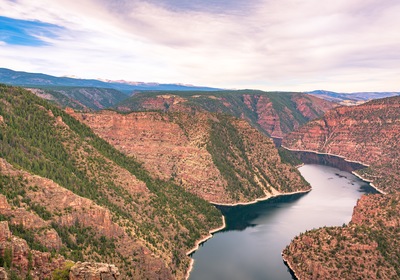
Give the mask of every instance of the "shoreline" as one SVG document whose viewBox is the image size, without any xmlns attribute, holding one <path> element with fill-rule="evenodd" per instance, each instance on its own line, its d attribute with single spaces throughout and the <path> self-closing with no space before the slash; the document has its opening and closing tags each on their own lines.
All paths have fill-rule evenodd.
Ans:
<svg viewBox="0 0 400 280">
<path fill-rule="evenodd" d="M 350 160 L 343 156 L 338 155 L 334 154 L 317 152 L 316 151 L 308 150 L 291 149 L 287 147 L 282 145 L 281 147 L 290 151 L 297 152 L 307 152 L 319 155 L 325 155 L 337 157 L 342 159 L 350 163 L 356 163 L 362 165 L 366 167 L 369 167 L 370 165 L 363 162 Z M 386 192 L 380 189 L 374 185 L 372 180 L 366 179 L 356 172 L 357 170 L 353 171 L 351 171 L 351 173 L 360 179 L 367 183 L 379 193 L 384 195 L 388 194 Z M 300 168 L 303 164 L 304 166 L 304 163 L 300 165 Z"/>
<path fill-rule="evenodd" d="M 373 188 L 379 193 L 384 195 L 388 194 L 387 193 L 381 190 L 373 184 L 373 181 L 365 178 L 363 177 L 359 174 L 354 171 L 350 172 L 357 177 L 365 182 L 369 183 L 369 185 Z"/>
<path fill-rule="evenodd" d="M 266 197 L 254 200 L 254 201 L 244 203 L 228 204 L 219 204 L 211 202 L 210 203 L 214 205 L 223 206 L 231 206 L 248 205 L 253 204 L 270 199 L 271 198 L 282 196 L 288 196 L 298 194 L 307 193 L 311 191 L 311 187 L 309 190 L 299 191 L 288 193 L 281 193 Z M 209 239 L 213 237 L 213 234 L 224 229 L 226 227 L 225 216 L 222 215 L 222 217 L 223 225 L 217 228 L 210 230 L 208 235 L 207 236 L 196 241 L 195 244 L 194 248 L 186 252 L 187 257 L 199 249 L 200 245 L 205 242 Z M 194 259 L 190 257 L 191 258 L 190 262 L 189 267 L 186 273 L 185 279 L 188 280 L 191 272 L 193 269 L 194 263 Z"/>
<path fill-rule="evenodd" d="M 328 153 L 323 153 L 307 150 L 290 149 L 282 145 L 282 147 L 290 151 L 299 152 L 308 152 L 316 154 L 323 155 L 335 156 L 340 158 L 346 161 L 351 163 L 355 163 L 363 165 L 367 167 L 371 166 L 370 165 L 357 161 L 352 161 L 342 156 L 337 155 Z M 372 180 L 367 179 L 362 176 L 355 171 L 351 171 L 352 174 L 363 181 L 367 183 L 380 194 L 384 195 L 388 194 L 374 185 Z M 292 276 L 295 280 L 299 280 L 300 279 L 295 270 L 291 264 L 285 257 L 283 252 L 282 250 L 281 256 L 282 254 L 282 259 Z"/>
<path fill-rule="evenodd" d="M 296 169 L 300 169 L 299 168 L 305 165 L 305 163 L 301 163 L 301 164 L 295 166 Z"/>
<path fill-rule="evenodd" d="M 356 161 L 348 159 L 344 156 L 339 155 L 335 154 L 319 152 L 311 150 L 305 150 L 295 149 L 291 149 L 283 145 L 281 147 L 289 151 L 298 152 L 307 152 L 319 155 L 325 155 L 337 157 L 342 159 L 350 163 L 355 163 L 360 164 L 366 167 L 368 167 L 371 165 L 358 161 Z"/>
<path fill-rule="evenodd" d="M 249 202 L 227 203 L 221 203 L 209 202 L 212 204 L 218 206 L 227 206 L 231 207 L 238 206 L 242 206 L 254 204 L 273 198 L 281 196 L 288 196 L 298 194 L 302 194 L 310 192 L 312 189 L 311 187 L 309 190 L 305 190 L 292 192 L 288 193 L 279 193 L 268 196 L 262 197 Z M 222 214 L 223 225 L 215 229 L 209 230 L 209 235 L 201 239 L 197 240 L 193 249 L 189 250 L 186 254 L 188 256 L 193 253 L 199 249 L 200 245 L 212 237 L 214 232 L 215 233 L 226 228 L 225 218 Z M 354 161 L 349 160 L 342 156 L 326 153 L 321 153 L 313 151 L 304 150 L 288 149 L 287 147 L 281 146 L 289 151 L 308 152 L 316 154 L 333 156 L 338 157 L 346 161 L 351 163 L 355 163 L 363 165 L 366 167 L 370 166 L 362 162 Z M 364 178 L 360 175 L 354 171 L 350 172 L 357 177 L 370 185 L 378 192 L 385 195 L 386 193 L 373 185 L 372 181 Z M 288 261 L 281 252 L 283 261 L 290 271 L 292 275 L 295 279 L 299 279 L 295 271 L 292 267 Z M 194 260 L 195 259 L 191 258 L 188 270 L 184 279 L 188 280 L 194 265 Z M 305 165 L 304 163 L 300 164 L 294 168 L 299 168 Z"/>
<path fill-rule="evenodd" d="M 300 279 L 297 274 L 296 276 L 296 272 L 293 268 L 290 263 L 284 256 L 283 252 L 280 254 L 282 255 L 282 259 L 284 263 L 289 270 L 291 274 L 295 279 L 295 280 L 299 280 Z"/>
<path fill-rule="evenodd" d="M 265 201 L 269 199 L 281 196 L 286 196 L 298 194 L 307 193 L 311 191 L 312 190 L 311 188 L 308 190 L 304 190 L 287 193 L 279 193 L 268 196 L 262 197 L 263 198 L 258 198 L 252 201 L 247 202 L 229 203 L 218 203 L 212 202 L 210 201 L 211 204 L 218 206 L 233 206 L 231 207 L 238 206 L 243 206 L 248 205 L 255 204 L 259 202 Z"/>
<path fill-rule="evenodd" d="M 224 229 L 226 227 L 225 216 L 222 215 L 222 226 L 219 227 L 214 229 L 210 230 L 208 235 L 207 236 L 196 241 L 195 244 L 194 248 L 186 252 L 187 257 L 199 249 L 200 245 L 205 242 L 209 239 L 212 238 L 213 234 Z M 194 265 L 194 259 L 190 257 L 190 262 L 189 267 L 186 273 L 185 280 L 189 279 L 189 277 Z"/>
</svg>

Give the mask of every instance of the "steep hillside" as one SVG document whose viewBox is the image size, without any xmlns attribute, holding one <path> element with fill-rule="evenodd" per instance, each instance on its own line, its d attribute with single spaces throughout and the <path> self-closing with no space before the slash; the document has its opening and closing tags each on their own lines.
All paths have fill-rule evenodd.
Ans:
<svg viewBox="0 0 400 280">
<path fill-rule="evenodd" d="M 277 92 L 267 92 L 247 90 L 239 91 L 201 92 L 144 92 L 138 93 L 130 98 L 123 101 L 116 106 L 117 110 L 124 111 L 146 111 L 157 110 L 174 112 L 179 111 L 190 112 L 199 110 L 203 111 L 223 113 L 247 120 L 254 126 L 263 132 L 273 137 L 280 138 L 309 121 L 321 116 L 328 110 L 334 107 L 336 104 L 308 95 L 299 93 Z"/>
<path fill-rule="evenodd" d="M 329 112 L 322 118 L 309 123 L 296 132 L 291 133 L 282 143 L 289 148 L 336 154 L 354 161 L 359 161 L 370 165 L 365 169 L 356 172 L 369 180 L 379 189 L 388 194 L 384 194 L 363 196 L 355 207 L 351 223 L 347 226 L 321 229 L 311 231 L 296 237 L 283 253 L 284 258 L 295 273 L 299 279 L 400 279 L 399 263 L 400 259 L 400 189 L 399 185 L 400 177 L 399 150 L 400 132 L 400 96 L 371 101 L 360 106 L 336 108 Z"/>
<path fill-rule="evenodd" d="M 331 227 L 308 231 L 295 238 L 283 252 L 284 258 L 299 279 L 400 279 L 400 215 L 400 193 L 383 196 L 377 195 L 362 196 L 355 208 L 352 219 L 349 225 L 341 227 Z"/>
<path fill-rule="evenodd" d="M 32 92 L 38 96 L 58 105 L 63 108 L 68 107 L 74 108 L 76 110 L 86 111 L 91 109 L 94 110 L 98 110 L 111 107 L 128 97 L 124 94 L 116 90 L 107 88 L 79 87 L 47 87 L 45 88 L 27 88 Z"/>
<path fill-rule="evenodd" d="M 374 182 L 374 185 L 385 192 L 390 192 L 395 188 L 400 191 L 400 186 L 397 184 L 400 180 L 400 136 L 400 96 L 374 100 L 358 106 L 336 108 L 330 111 L 322 118 L 311 122 L 307 124 L 297 131 L 290 134 L 283 141 L 283 145 L 290 149 L 299 150 L 305 150 L 332 154 L 341 156 L 353 161 L 358 161 L 370 166 L 368 168 L 357 172 L 365 178 Z"/>
<path fill-rule="evenodd" d="M 133 157 L 127 157 L 97 136 L 88 128 L 55 106 L 25 90 L 1 85 L 0 90 L 0 187 L 2 205 L 0 207 L 1 219 L 9 223 L 12 234 L 24 239 L 33 250 L 57 253 L 75 261 L 87 260 L 115 263 L 124 279 L 158 279 L 183 279 L 191 260 L 185 253 L 194 246 L 196 240 L 208 234 L 208 231 L 221 225 L 221 217 L 219 211 L 204 200 L 184 190 L 171 182 L 154 179 Z M 25 278 L 26 272 L 16 265 L 7 268 Z"/>
<path fill-rule="evenodd" d="M 224 115 L 205 112 L 186 113 L 182 112 L 136 112 L 128 114 L 121 114 L 110 111 L 104 111 L 97 113 L 78 113 L 68 110 L 71 115 L 91 127 L 96 133 L 125 154 L 136 158 L 143 163 L 145 168 L 157 177 L 175 182 L 191 192 L 211 202 L 222 204 L 230 203 L 247 202 L 277 194 L 310 189 L 309 185 L 304 181 L 296 169 L 290 165 L 282 163 L 278 153 L 272 141 L 263 135 L 245 121 Z"/>
</svg>

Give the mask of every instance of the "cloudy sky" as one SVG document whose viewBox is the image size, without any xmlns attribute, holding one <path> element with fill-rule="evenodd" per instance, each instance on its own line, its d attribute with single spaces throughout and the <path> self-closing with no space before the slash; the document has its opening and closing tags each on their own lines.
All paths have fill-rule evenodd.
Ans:
<svg viewBox="0 0 400 280">
<path fill-rule="evenodd" d="M 359 91 L 400 91 L 400 0 L 338 0 L 332 1 L 310 0 L 136 0 L 0 0 L 0 67 L 29 72 L 39 72 L 59 76 L 76 76 L 84 78 L 122 79 L 133 81 L 192 84 L 228 88 L 251 88 L 267 90 L 292 90 L 301 91 L 322 89 L 346 92 Z"/>
</svg>

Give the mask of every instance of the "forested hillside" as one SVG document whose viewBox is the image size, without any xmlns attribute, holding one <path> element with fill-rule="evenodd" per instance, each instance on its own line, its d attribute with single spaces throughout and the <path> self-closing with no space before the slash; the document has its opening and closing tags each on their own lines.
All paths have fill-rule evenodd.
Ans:
<svg viewBox="0 0 400 280">
<path fill-rule="evenodd" d="M 53 256 L 61 255 L 74 261 L 89 260 L 113 263 L 118 266 L 124 278 L 138 278 L 142 279 L 159 277 L 164 279 L 183 278 L 188 267 L 190 259 L 186 255 L 186 251 L 193 247 L 197 239 L 208 234 L 209 230 L 221 225 L 221 217 L 219 211 L 204 200 L 182 189 L 172 182 L 155 179 L 133 158 L 126 156 L 97 136 L 86 126 L 73 118 L 57 107 L 23 89 L 1 85 L 0 90 L 0 144 L 1 171 L 0 191 L 3 197 L 3 205 L 0 209 L 2 220 L 6 221 L 14 235 L 19 236 L 26 240 L 32 250 L 48 252 Z M 33 273 L 31 265 L 21 270 L 21 263 L 9 263 L 7 268 L 24 278 Z M 31 263 L 25 255 L 26 264 Z"/>
<path fill-rule="evenodd" d="M 245 121 L 223 114 L 204 112 L 135 112 L 127 114 L 122 114 L 111 111 L 104 111 L 93 113 L 76 113 L 71 110 L 67 110 L 70 114 L 89 126 L 100 136 L 126 155 L 132 156 L 143 162 L 143 165 L 153 176 L 172 181 L 189 191 L 213 203 L 243 203 L 269 197 L 277 194 L 309 190 L 309 186 L 293 166 L 283 163 L 271 139 L 262 134 Z"/>
<path fill-rule="evenodd" d="M 59 105 L 61 108 L 70 107 L 80 111 L 97 110 L 108 108 L 129 97 L 118 90 L 107 88 L 83 87 L 41 87 L 39 88 L 29 88 L 27 89 L 40 97 L 45 99 L 52 103 Z"/>
<path fill-rule="evenodd" d="M 123 101 L 116 106 L 117 110 L 129 112 L 130 111 L 140 111 L 157 110 L 174 112 L 179 111 L 183 112 L 204 111 L 222 113 L 228 114 L 246 120 L 261 131 L 270 136 L 277 138 L 281 138 L 286 134 L 298 128 L 310 120 L 314 119 L 321 116 L 328 110 L 336 106 L 335 103 L 329 102 L 307 94 L 287 92 L 267 92 L 251 90 L 237 90 L 239 91 L 188 92 L 168 91 L 140 92 Z"/>
</svg>

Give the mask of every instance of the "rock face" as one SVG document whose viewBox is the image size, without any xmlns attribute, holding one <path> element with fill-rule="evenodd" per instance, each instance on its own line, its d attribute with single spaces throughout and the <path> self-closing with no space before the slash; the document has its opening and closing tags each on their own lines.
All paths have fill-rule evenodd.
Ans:
<svg viewBox="0 0 400 280">
<path fill-rule="evenodd" d="M 98 136 L 88 127 L 79 122 L 59 108 L 23 89 L 0 85 L 0 113 L 4 122 L 0 127 L 0 220 L 7 222 L 12 236 L 19 238 L 14 247 L 15 261 L 19 275 L 26 275 L 27 267 L 42 274 L 51 275 L 53 270 L 40 271 L 48 262 L 57 260 L 49 251 L 62 254 L 66 260 L 111 263 L 118 267 L 122 279 L 184 279 L 191 260 L 186 254 L 201 238 L 208 235 L 210 230 L 222 226 L 221 214 L 215 207 L 168 180 L 154 179 L 135 159 L 124 155 Z M 5 231 L 3 239 L 10 235 Z"/>
<path fill-rule="evenodd" d="M 0 254 L 3 258 L 4 264 L 10 269 L 16 271 L 17 274 L 25 278 L 28 274 L 35 279 L 40 279 L 49 278 L 54 270 L 64 266 L 65 260 L 62 256 L 58 256 L 51 258 L 51 254 L 47 252 L 40 252 L 35 250 L 31 250 L 25 240 L 13 235 L 10 230 L 7 221 L 2 221 L 0 224 Z M 7 272 L 3 269 L 0 273 L 0 279 L 7 279 Z"/>
<path fill-rule="evenodd" d="M 312 151 L 337 155 L 344 157 L 349 160 L 361 162 L 371 166 L 367 169 L 359 172 L 364 178 L 374 182 L 378 188 L 386 192 L 390 192 L 392 187 L 396 188 L 400 187 L 395 183 L 400 181 L 400 163 L 398 159 L 400 155 L 400 96 L 376 100 L 357 106 L 336 108 L 330 111 L 322 118 L 311 122 L 286 137 L 282 144 L 289 149 Z"/>
<path fill-rule="evenodd" d="M 253 128 L 245 121 L 205 112 L 186 113 L 182 112 L 176 113 L 142 112 L 124 114 L 108 111 L 97 113 L 70 113 L 75 117 L 92 128 L 96 133 L 122 152 L 143 162 L 146 169 L 156 176 L 165 180 L 171 180 L 184 187 L 191 192 L 209 201 L 219 204 L 245 202 L 281 193 L 305 190 L 309 187 L 294 168 L 282 163 L 272 141 Z"/>
<path fill-rule="evenodd" d="M 69 276 L 69 280 L 115 280 L 119 279 L 119 274 L 118 270 L 115 266 L 103 263 L 77 262 L 71 269 Z"/>
<path fill-rule="evenodd" d="M 400 179 L 399 157 L 400 123 L 400 97 L 392 97 L 379 100 L 375 100 L 355 107 L 341 107 L 328 112 L 322 119 L 311 122 L 299 130 L 288 135 L 283 144 L 291 149 L 306 150 L 329 153 L 340 155 L 354 161 L 362 162 L 371 165 L 367 168 L 356 172 L 370 180 L 377 188 L 384 190 L 387 194 L 372 195 L 362 196 L 354 209 L 352 219 L 349 225 L 341 227 L 326 228 L 309 231 L 295 238 L 283 252 L 283 257 L 299 279 L 400 279 L 399 257 L 400 239 L 400 188 L 398 183 Z"/>
<path fill-rule="evenodd" d="M 400 279 L 399 258 L 400 235 L 399 231 L 400 221 L 400 194 L 383 195 L 371 195 L 362 197 L 355 208 L 352 219 L 349 225 L 344 227 L 332 227 L 309 231 L 295 238 L 283 252 L 283 257 L 289 264 L 298 279 L 360 279 Z"/>
<path fill-rule="evenodd" d="M 6 271 L 5 268 L 1 267 L 0 270 L 0 279 L 3 280 L 8 280 L 8 276 Z"/>
<path fill-rule="evenodd" d="M 201 110 L 202 111 L 226 113 L 246 120 L 263 132 L 273 137 L 280 138 L 304 124 L 308 121 L 321 116 L 328 110 L 334 107 L 335 103 L 323 100 L 313 96 L 298 93 L 248 91 L 231 91 L 217 92 L 203 92 L 143 93 L 139 93 L 120 103 L 116 108 L 121 111 L 132 111 L 157 110 L 175 112 L 189 112 Z"/>
</svg>

